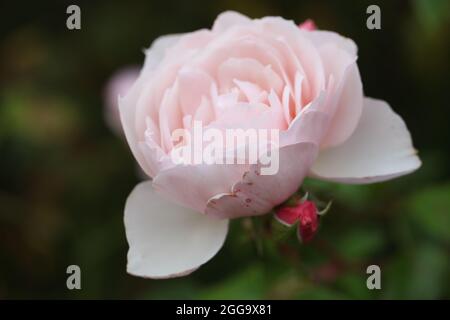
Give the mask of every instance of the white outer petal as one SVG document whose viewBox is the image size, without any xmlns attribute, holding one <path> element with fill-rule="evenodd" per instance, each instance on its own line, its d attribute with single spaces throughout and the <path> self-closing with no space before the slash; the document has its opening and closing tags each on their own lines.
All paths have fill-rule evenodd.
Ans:
<svg viewBox="0 0 450 320">
<path fill-rule="evenodd" d="M 348 140 L 339 146 L 323 150 L 312 167 L 311 172 L 312 176 L 320 179 L 346 183 L 360 184 L 377 182 L 387 180 L 409 173 L 421 167 L 421 162 L 416 154 L 417 152 L 413 147 L 410 134 L 403 120 L 390 107 L 386 102 L 365 97 L 362 116 L 356 130 Z"/>
<path fill-rule="evenodd" d="M 148 278 L 166 278 L 182 276 L 190 273 L 209 260 L 216 254 L 223 245 L 228 229 L 228 220 L 219 220 L 177 205 L 162 198 L 154 192 L 150 180 L 137 185 L 131 193 L 126 202 L 124 219 L 127 239 L 130 247 L 128 254 L 127 272 L 133 275 Z"/>
</svg>

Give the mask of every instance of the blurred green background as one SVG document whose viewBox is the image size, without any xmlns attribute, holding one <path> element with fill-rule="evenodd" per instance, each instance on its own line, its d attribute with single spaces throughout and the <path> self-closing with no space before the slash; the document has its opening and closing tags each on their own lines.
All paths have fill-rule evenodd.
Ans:
<svg viewBox="0 0 450 320">
<path fill-rule="evenodd" d="M 70 31 L 66 29 L 67 1 L 16 1 L 2 4 L 0 27 L 0 298 L 182 298 L 367 299 L 450 298 L 450 164 L 449 88 L 450 0 L 383 1 L 256 1 L 228 0 L 200 2 L 163 0 L 159 1 L 72 1 L 81 7 L 82 30 Z M 211 26 L 217 14 L 227 9 L 233 9 L 253 17 L 277 15 L 299 22 L 311 17 L 321 29 L 334 30 L 355 40 L 359 47 L 359 64 L 366 95 L 387 100 L 406 121 L 423 163 L 422 168 L 414 174 L 389 182 L 366 186 L 347 186 L 307 181 L 305 187 L 323 200 L 334 199 L 332 210 L 321 222 L 321 227 L 314 241 L 307 245 L 299 245 L 293 237 L 276 241 L 264 233 L 264 220 L 252 226 L 247 219 L 233 221 L 230 234 L 222 251 L 211 261 L 190 276 L 178 279 L 153 281 L 133 277 L 125 273 L 127 247 L 123 224 L 124 201 L 140 177 L 127 144 L 105 124 L 103 90 L 108 79 L 118 68 L 143 62 L 143 50 L 159 35 L 189 31 Z M 382 272 L 382 290 L 366 289 L 366 267 L 371 264 L 379 264 Z M 371 3 L 381 6 L 382 29 L 373 31 L 366 29 L 366 9 Z M 82 290 L 66 289 L 66 267 L 72 264 L 80 265 Z M 255 240 L 255 232 L 260 233 L 260 240 Z"/>
</svg>

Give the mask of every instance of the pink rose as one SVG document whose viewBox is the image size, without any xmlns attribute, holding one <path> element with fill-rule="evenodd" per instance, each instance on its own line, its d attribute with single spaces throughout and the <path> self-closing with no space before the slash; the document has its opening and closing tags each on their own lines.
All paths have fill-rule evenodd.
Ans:
<svg viewBox="0 0 450 320">
<path fill-rule="evenodd" d="M 364 97 L 357 63 L 357 48 L 353 41 L 332 32 L 300 28 L 294 23 L 278 17 L 268 17 L 254 20 L 235 12 L 225 12 L 218 16 L 211 30 L 204 29 L 195 32 L 158 38 L 146 52 L 146 60 L 139 77 L 119 103 L 122 123 L 131 150 L 142 168 L 152 180 L 138 185 L 129 196 L 125 209 L 125 223 L 129 249 L 127 271 L 134 275 L 153 278 L 163 278 L 188 274 L 213 257 L 221 247 L 227 234 L 229 218 L 266 214 L 294 193 L 307 175 L 315 178 L 346 183 L 370 183 L 386 180 L 412 172 L 421 164 L 412 145 L 411 138 L 403 121 L 385 102 Z M 272 175 L 260 175 L 261 164 L 176 164 L 170 154 L 178 147 L 171 138 L 173 131 L 180 128 L 189 129 L 195 119 L 212 128 L 254 128 L 279 129 L 279 171 Z"/>
</svg>

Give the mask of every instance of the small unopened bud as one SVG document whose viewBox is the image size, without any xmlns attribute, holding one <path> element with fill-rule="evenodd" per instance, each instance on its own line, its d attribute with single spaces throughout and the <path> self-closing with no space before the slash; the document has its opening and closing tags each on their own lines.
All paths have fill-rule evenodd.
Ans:
<svg viewBox="0 0 450 320">
<path fill-rule="evenodd" d="M 309 31 L 313 31 L 317 29 L 317 27 L 313 20 L 309 19 L 308 19 L 301 23 L 299 24 L 299 28 L 305 30 Z"/>
<path fill-rule="evenodd" d="M 316 205 L 311 201 L 305 201 L 300 205 L 299 216 L 299 221 L 298 230 L 297 234 L 300 241 L 306 243 L 312 240 L 318 229 L 318 211 Z"/>
</svg>

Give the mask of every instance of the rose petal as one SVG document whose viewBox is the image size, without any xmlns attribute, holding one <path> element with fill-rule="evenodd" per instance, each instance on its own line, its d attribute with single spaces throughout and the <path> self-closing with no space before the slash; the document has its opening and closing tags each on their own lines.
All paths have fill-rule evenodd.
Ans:
<svg viewBox="0 0 450 320">
<path fill-rule="evenodd" d="M 139 101 L 143 99 L 143 91 L 145 91 L 145 84 L 147 79 L 153 74 L 153 70 L 157 67 L 163 58 L 167 49 L 176 44 L 182 35 L 178 35 L 174 34 L 157 38 L 152 44 L 150 48 L 145 51 L 146 55 L 146 59 L 140 75 L 128 91 L 126 95 L 119 97 L 119 110 L 122 126 L 127 140 L 134 156 L 143 170 L 147 175 L 152 176 L 152 171 L 146 163 L 145 156 L 143 155 L 139 144 L 143 141 L 143 137 L 139 136 L 138 132 L 144 132 L 146 124 L 146 117 L 140 117 L 142 121 L 137 121 L 136 117 Z"/>
<path fill-rule="evenodd" d="M 278 94 L 280 94 L 283 86 L 283 82 L 278 74 L 273 71 L 270 65 L 264 66 L 259 61 L 249 58 L 233 58 L 233 57 L 224 61 L 219 67 L 217 76 L 220 88 L 223 90 L 229 90 L 234 84 L 235 79 L 243 81 L 247 81 L 258 85 L 259 87 L 268 92 L 272 89 Z"/>
<path fill-rule="evenodd" d="M 412 144 L 411 137 L 403 120 L 394 112 L 386 102 L 365 97 L 363 111 L 359 124 L 352 136 L 340 146 L 323 150 L 312 168 L 312 175 L 321 179 L 347 183 L 362 184 L 383 181 L 407 174 L 419 168 L 421 163 Z"/>
<path fill-rule="evenodd" d="M 227 164 L 194 164 L 192 165 L 179 165 L 169 169 L 160 172 L 154 179 L 154 188 L 160 193 L 179 204 L 193 209 L 200 212 L 204 212 L 208 200 L 217 194 L 229 192 L 231 186 L 235 184 L 242 176 L 248 165 Z"/>
<path fill-rule="evenodd" d="M 206 214 L 221 218 L 230 218 L 246 216 L 259 215 L 267 213 L 275 206 L 283 202 L 297 190 L 302 182 L 317 154 L 317 145 L 310 143 L 297 143 L 299 144 L 290 145 L 279 149 L 279 167 L 277 172 L 272 175 L 261 175 L 261 163 L 251 166 L 249 171 L 245 173 L 241 181 L 235 184 L 231 193 L 219 194 L 209 200 L 207 205 Z"/>
<path fill-rule="evenodd" d="M 181 69 L 178 73 L 178 84 L 179 92 L 178 97 L 180 105 L 184 115 L 194 115 L 197 109 L 200 105 L 203 96 L 208 96 L 209 94 L 211 85 L 213 81 L 209 75 L 200 70 L 191 69 L 187 67 Z"/>
<path fill-rule="evenodd" d="M 325 106 L 329 109 L 328 113 L 333 115 L 330 127 L 322 142 L 323 147 L 337 146 L 349 138 L 357 126 L 362 112 L 363 100 L 363 93 L 362 84 L 354 56 L 349 55 L 348 53 L 334 45 L 331 44 L 322 46 L 319 51 L 324 62 L 324 66 L 327 77 L 331 79 L 328 84 L 328 88 L 330 95 L 325 104 Z"/>
<path fill-rule="evenodd" d="M 137 185 L 128 198 L 125 208 L 125 219 L 126 234 L 129 245 L 127 272 L 133 275 L 149 278 L 167 278 L 185 275 L 193 271 L 213 257 L 223 245 L 228 229 L 228 221 L 214 219 L 174 204 L 156 195 L 149 180 Z"/>
<path fill-rule="evenodd" d="M 151 46 L 145 51 L 146 57 L 142 73 L 145 73 L 155 69 L 164 57 L 166 50 L 176 44 L 183 35 L 184 34 L 172 34 L 170 35 L 162 36 L 154 40 Z"/>
<path fill-rule="evenodd" d="M 176 129 L 182 127 L 182 116 L 177 99 L 178 89 L 176 86 L 166 90 L 163 99 L 161 103 L 161 107 L 159 111 L 159 126 L 161 133 L 161 145 L 167 153 L 173 147 L 172 134 Z"/>
<path fill-rule="evenodd" d="M 135 111 L 137 102 L 143 85 L 142 78 L 139 78 L 130 89 L 124 98 L 119 96 L 119 108 L 120 118 L 125 135 L 131 150 L 135 158 L 143 170 L 150 178 L 153 174 L 153 170 L 148 165 L 144 155 L 141 151 L 139 144 L 142 139 L 138 135 L 135 129 Z"/>
<path fill-rule="evenodd" d="M 274 106 L 269 108 L 267 105 L 259 103 L 243 103 L 243 102 L 228 106 L 224 108 L 217 108 L 216 112 L 219 114 L 218 119 L 212 123 L 215 127 L 220 128 L 253 129 L 279 129 L 283 130 L 287 128 L 287 126 L 281 105 L 281 103 L 278 98 L 274 93 L 271 93 L 268 98 L 269 102 Z"/>
<path fill-rule="evenodd" d="M 233 26 L 238 25 L 244 25 L 252 21 L 246 16 L 237 12 L 233 11 L 226 11 L 220 14 L 219 14 L 215 21 L 213 26 L 212 29 L 213 32 L 222 32 Z"/>
<path fill-rule="evenodd" d="M 292 121 L 287 131 L 280 132 L 280 145 L 283 146 L 304 142 L 309 142 L 320 146 L 321 139 L 327 131 L 330 120 L 330 116 L 326 113 L 322 111 L 319 111 L 325 99 L 324 93 L 321 93 L 317 98 L 303 109 Z"/>
<path fill-rule="evenodd" d="M 292 53 L 296 56 L 301 67 L 301 74 L 304 75 L 304 80 L 302 84 L 303 97 L 305 104 L 308 103 L 316 97 L 324 87 L 324 72 L 322 62 L 318 53 L 316 45 L 310 39 L 308 35 L 311 31 L 302 30 L 292 21 L 285 20 L 280 17 L 265 17 L 260 20 L 260 23 L 264 25 L 264 32 L 269 34 L 277 39 L 280 34 L 284 36 L 279 41 L 285 43 Z M 293 81 L 296 74 L 291 74 Z"/>
<path fill-rule="evenodd" d="M 309 39 L 314 42 L 317 47 L 327 44 L 331 43 L 337 45 L 355 57 L 357 54 L 357 47 L 353 40 L 349 38 L 344 37 L 337 33 L 336 32 L 320 30 L 313 30 L 304 32 L 304 35 Z"/>
</svg>

